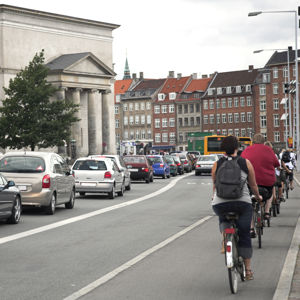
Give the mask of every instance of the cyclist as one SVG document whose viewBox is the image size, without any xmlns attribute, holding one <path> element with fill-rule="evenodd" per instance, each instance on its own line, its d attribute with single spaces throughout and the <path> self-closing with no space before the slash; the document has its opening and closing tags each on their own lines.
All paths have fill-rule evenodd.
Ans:
<svg viewBox="0 0 300 300">
<path fill-rule="evenodd" d="M 224 215 L 229 212 L 234 212 L 238 213 L 239 217 L 237 221 L 237 225 L 239 237 L 238 248 L 239 253 L 244 259 L 246 271 L 246 280 L 253 280 L 253 273 L 251 270 L 252 247 L 250 235 L 250 227 L 252 216 L 252 204 L 248 188 L 246 184 L 243 185 L 242 196 L 236 199 L 226 199 L 218 197 L 216 193 L 216 174 L 220 166 L 226 159 L 226 158 L 214 163 L 212 170 L 213 190 L 212 207 L 214 211 L 219 217 L 219 222 L 220 230 L 223 234 L 224 239 L 224 229 L 229 227 L 229 223 L 226 219 Z M 237 159 L 238 164 L 241 169 L 241 180 L 247 180 L 248 184 L 253 192 L 258 201 L 262 200 L 261 196 L 259 195 L 258 188 L 256 184 L 255 175 L 253 167 L 249 160 L 237 157 L 238 146 L 238 141 L 236 137 L 232 136 L 226 136 L 222 142 L 221 149 L 225 152 L 227 157 L 232 157 L 233 159 Z M 224 241 L 223 246 L 221 253 L 224 253 Z"/>
<path fill-rule="evenodd" d="M 294 153 L 289 149 L 285 150 L 283 150 L 280 154 L 280 159 L 284 162 L 286 166 L 290 171 L 285 174 L 289 177 L 290 185 L 290 189 L 292 190 L 294 189 L 293 182 L 293 171 L 296 165 L 296 158 Z"/>
<path fill-rule="evenodd" d="M 275 175 L 275 168 L 280 166 L 277 158 L 275 154 L 272 149 L 268 146 L 264 145 L 265 139 L 262 134 L 259 133 L 254 135 L 253 140 L 253 145 L 246 148 L 242 153 L 242 157 L 248 159 L 252 163 L 255 173 L 256 181 L 258 186 L 264 188 L 267 192 L 267 198 L 265 206 L 265 213 L 264 217 L 267 219 L 270 218 L 270 210 L 272 203 L 273 196 L 272 194 L 274 185 L 276 180 Z"/>
</svg>

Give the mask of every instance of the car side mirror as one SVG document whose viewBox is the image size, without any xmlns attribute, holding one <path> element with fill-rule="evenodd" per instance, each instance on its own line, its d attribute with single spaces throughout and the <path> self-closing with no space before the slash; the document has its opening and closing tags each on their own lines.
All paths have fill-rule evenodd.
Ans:
<svg viewBox="0 0 300 300">
<path fill-rule="evenodd" d="M 9 181 L 8 181 L 6 185 L 5 185 L 3 189 L 4 189 L 15 186 L 15 182 L 11 180 Z"/>
<path fill-rule="evenodd" d="M 72 175 L 72 173 L 69 169 L 68 171 L 66 171 L 65 175 L 68 176 Z"/>
</svg>

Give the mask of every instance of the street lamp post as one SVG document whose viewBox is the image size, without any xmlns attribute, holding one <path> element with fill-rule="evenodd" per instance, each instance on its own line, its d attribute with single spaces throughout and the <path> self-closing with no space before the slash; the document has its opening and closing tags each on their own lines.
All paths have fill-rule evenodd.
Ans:
<svg viewBox="0 0 300 300">
<path fill-rule="evenodd" d="M 292 126 L 292 117 L 293 113 L 291 109 L 291 96 L 289 92 L 288 94 L 288 98 L 289 112 L 287 115 L 287 110 L 286 99 L 285 102 L 285 116 L 289 115 L 289 137 L 293 137 L 293 141 L 294 139 L 294 134 Z M 284 76 L 285 78 L 285 83 L 291 83 L 290 82 L 290 69 L 289 52 L 291 48 L 292 47 L 288 47 L 287 50 L 287 67 L 288 75 L 287 82 L 286 81 L 286 76 Z M 261 50 L 256 50 L 252 52 L 255 54 L 260 53 L 264 51 L 286 51 L 286 49 L 259 49 Z M 285 123 L 285 132 L 286 148 L 288 148 L 288 140 L 287 142 L 288 134 L 288 129 L 287 118 L 286 116 Z"/>
<path fill-rule="evenodd" d="M 295 88 L 296 86 L 296 92 L 295 96 L 296 100 L 296 149 L 298 157 L 299 157 L 299 134 L 300 130 L 299 123 L 299 92 L 298 87 L 299 89 L 298 76 L 298 45 L 297 41 L 298 37 L 298 28 L 297 15 L 297 11 L 295 10 L 284 10 L 280 11 L 259 11 L 247 13 L 249 17 L 254 16 L 256 16 L 263 13 L 293 13 L 295 16 L 295 65 L 296 79 L 296 83 Z M 300 160 L 298 160 L 298 165 L 300 162 Z"/>
</svg>

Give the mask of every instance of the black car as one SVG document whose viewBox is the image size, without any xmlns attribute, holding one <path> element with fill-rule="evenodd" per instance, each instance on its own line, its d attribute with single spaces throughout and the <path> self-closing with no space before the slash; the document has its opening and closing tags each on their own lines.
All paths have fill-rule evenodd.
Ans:
<svg viewBox="0 0 300 300">
<path fill-rule="evenodd" d="M 21 196 L 19 189 L 16 187 L 14 181 L 7 181 L 5 177 L 1 174 L 0 175 L 0 219 L 5 221 L 6 219 L 7 223 L 13 224 L 17 224 L 19 222 L 21 214 L 22 207 Z"/>
<path fill-rule="evenodd" d="M 184 172 L 184 168 L 182 163 L 179 157 L 180 156 L 176 156 L 172 155 L 173 158 L 177 166 L 177 170 L 178 174 L 182 175 Z"/>
</svg>

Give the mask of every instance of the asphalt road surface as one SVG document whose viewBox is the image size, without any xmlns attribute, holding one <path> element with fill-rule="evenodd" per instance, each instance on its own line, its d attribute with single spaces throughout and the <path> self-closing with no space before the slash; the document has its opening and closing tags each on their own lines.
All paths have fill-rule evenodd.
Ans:
<svg viewBox="0 0 300 300">
<path fill-rule="evenodd" d="M 26 209 L 22 215 L 21 222 L 17 225 L 0 224 L 0 249 L 1 257 L 0 286 L 1 300 L 69 299 L 156 299 L 188 300 L 201 299 L 237 299 L 230 292 L 224 258 L 220 253 L 221 237 L 218 231 L 217 219 L 213 214 L 210 203 L 212 188 L 210 176 L 196 176 L 192 173 L 167 179 L 155 178 L 154 183 L 146 184 L 141 182 L 133 183 L 131 191 L 126 192 L 124 196 L 110 200 L 104 195 L 89 194 L 84 197 L 77 196 L 74 209 L 70 210 L 58 207 L 55 216 L 46 216 L 41 209 Z M 300 210 L 299 191 L 298 186 L 291 194 L 287 202 L 282 204 L 280 216 L 271 219 L 271 228 L 265 228 L 262 243 L 262 249 L 258 249 L 257 240 L 253 240 L 254 251 L 253 262 L 255 280 L 239 284 L 238 299 L 272 299 L 291 240 Z"/>
</svg>

